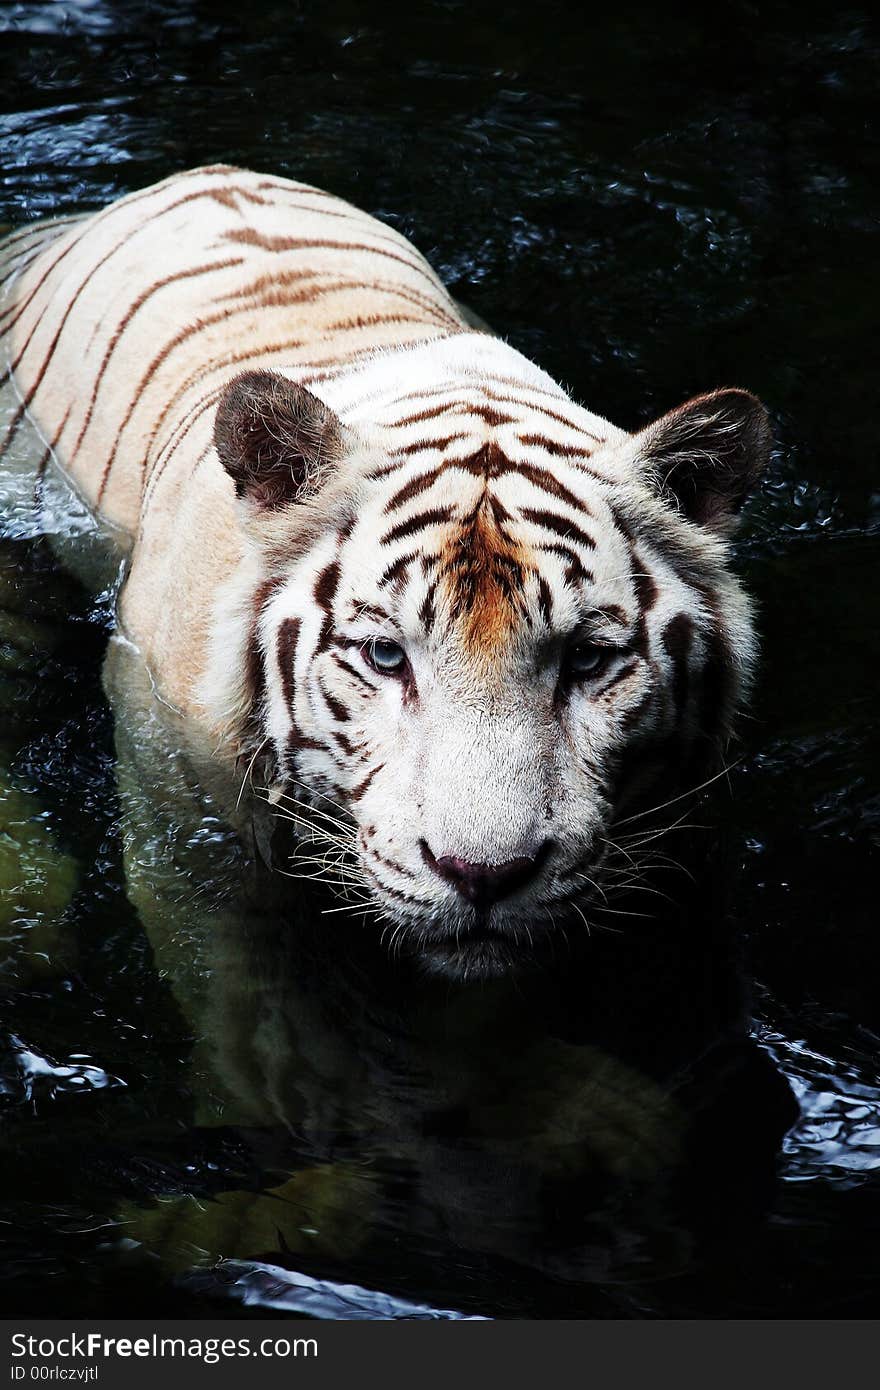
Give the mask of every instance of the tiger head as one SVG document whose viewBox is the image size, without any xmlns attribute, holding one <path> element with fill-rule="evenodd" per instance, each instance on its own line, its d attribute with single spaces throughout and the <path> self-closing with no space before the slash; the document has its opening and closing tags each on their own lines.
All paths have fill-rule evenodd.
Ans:
<svg viewBox="0 0 880 1390">
<path fill-rule="evenodd" d="M 738 509 L 769 454 L 770 436 L 765 408 L 746 391 L 727 389 L 700 396 L 632 435 L 577 407 L 556 384 L 511 349 L 478 334 L 385 357 L 313 391 L 281 374 L 251 371 L 230 383 L 218 409 L 214 444 L 236 492 L 247 553 L 221 604 L 204 691 L 237 736 L 241 752 L 271 750 L 273 799 L 307 834 L 326 841 L 311 862 L 337 863 L 336 877 L 388 924 L 394 945 L 413 950 L 432 968 L 460 975 L 498 973 L 565 924 L 589 924 L 621 864 L 614 824 L 651 800 L 664 802 L 700 779 L 720 752 L 747 686 L 756 647 L 748 600 L 730 569 L 727 543 Z"/>
</svg>

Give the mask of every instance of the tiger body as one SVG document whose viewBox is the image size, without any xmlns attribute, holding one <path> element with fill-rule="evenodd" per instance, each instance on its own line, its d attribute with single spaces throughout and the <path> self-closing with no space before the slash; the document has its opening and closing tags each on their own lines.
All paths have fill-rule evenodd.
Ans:
<svg viewBox="0 0 880 1390">
<path fill-rule="evenodd" d="M 729 567 L 726 535 L 741 493 L 767 449 L 763 409 L 743 391 L 710 394 L 634 436 L 575 404 L 555 381 L 504 342 L 472 329 L 431 268 L 404 237 L 335 197 L 304 185 L 219 166 L 175 176 L 93 215 L 23 230 L 1 248 L 7 285 L 0 326 L 19 402 L 9 433 L 28 415 L 72 483 L 130 551 L 118 617 L 164 698 L 210 734 L 228 763 L 268 755 L 278 798 L 294 787 L 339 806 L 360 887 L 430 955 L 490 970 L 557 908 L 581 909 L 605 863 L 608 826 L 638 788 L 682 771 L 722 744 L 747 685 L 755 647 L 749 602 Z"/>
</svg>

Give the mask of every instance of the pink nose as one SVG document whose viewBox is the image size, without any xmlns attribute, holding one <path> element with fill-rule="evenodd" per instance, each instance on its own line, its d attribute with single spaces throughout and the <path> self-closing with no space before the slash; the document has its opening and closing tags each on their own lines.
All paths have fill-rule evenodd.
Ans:
<svg viewBox="0 0 880 1390">
<path fill-rule="evenodd" d="M 534 878 L 550 852 L 552 844 L 547 840 L 534 856 L 518 857 L 500 864 L 483 864 L 470 862 L 456 856 L 448 855 L 435 858 L 426 842 L 422 840 L 421 845 L 423 859 L 439 877 L 449 882 L 464 898 L 475 906 L 485 908 L 518 890 Z"/>
</svg>

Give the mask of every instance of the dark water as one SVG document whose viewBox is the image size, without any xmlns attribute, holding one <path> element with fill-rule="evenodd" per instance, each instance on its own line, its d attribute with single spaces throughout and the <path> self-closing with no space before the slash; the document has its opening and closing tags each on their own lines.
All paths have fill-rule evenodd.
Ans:
<svg viewBox="0 0 880 1390">
<path fill-rule="evenodd" d="M 0 468 L 0 1233 L 0 1304 L 7 1313 L 177 1312 L 269 1306 L 321 1316 L 412 1315 L 414 1308 L 490 1316 L 865 1316 L 878 1312 L 880 1217 L 880 940 L 877 933 L 878 834 L 876 332 L 880 295 L 876 42 L 864 12 L 808 5 L 727 5 L 699 26 L 650 6 L 616 5 L 585 23 L 573 5 L 418 3 L 382 23 L 353 3 L 235 5 L 84 2 L 3 5 L 0 222 L 88 209 L 189 165 L 223 159 L 308 180 L 352 199 L 413 237 L 460 297 L 597 411 L 630 428 L 701 390 L 733 383 L 759 392 L 774 412 L 780 449 L 744 525 L 739 560 L 760 603 L 765 659 L 760 688 L 718 815 L 726 832 L 671 926 L 627 925 L 566 980 L 472 993 L 431 989 L 384 965 L 341 919 L 304 902 L 317 933 L 238 914 L 238 849 L 176 760 L 173 737 L 136 720 L 115 729 L 100 678 L 112 613 L 61 571 L 46 534 L 83 526 L 71 517 L 39 519 Z"/>
</svg>

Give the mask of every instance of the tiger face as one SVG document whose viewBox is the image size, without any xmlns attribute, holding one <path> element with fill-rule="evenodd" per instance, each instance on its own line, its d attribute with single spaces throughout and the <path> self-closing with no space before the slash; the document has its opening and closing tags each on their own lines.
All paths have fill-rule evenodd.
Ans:
<svg viewBox="0 0 880 1390">
<path fill-rule="evenodd" d="M 752 395 L 731 389 L 700 397 L 633 436 L 580 409 L 533 367 L 512 381 L 511 350 L 504 347 L 503 370 L 467 372 L 434 388 L 362 380 L 321 398 L 286 377 L 254 371 L 230 384 L 218 411 L 215 441 L 221 461 L 234 482 L 250 550 L 215 635 L 212 675 L 215 686 L 235 667 L 235 706 L 249 721 L 249 746 L 271 748 L 277 807 L 305 830 L 305 846 L 323 838 L 340 883 L 387 923 L 394 946 L 416 950 L 429 967 L 457 974 L 495 974 L 563 928 L 586 929 L 614 880 L 615 822 L 635 808 L 694 784 L 720 749 L 747 684 L 755 647 L 748 602 L 728 567 L 725 535 L 770 446 L 766 413 Z M 229 647 L 230 622 L 244 638 L 235 657 Z"/>
</svg>

